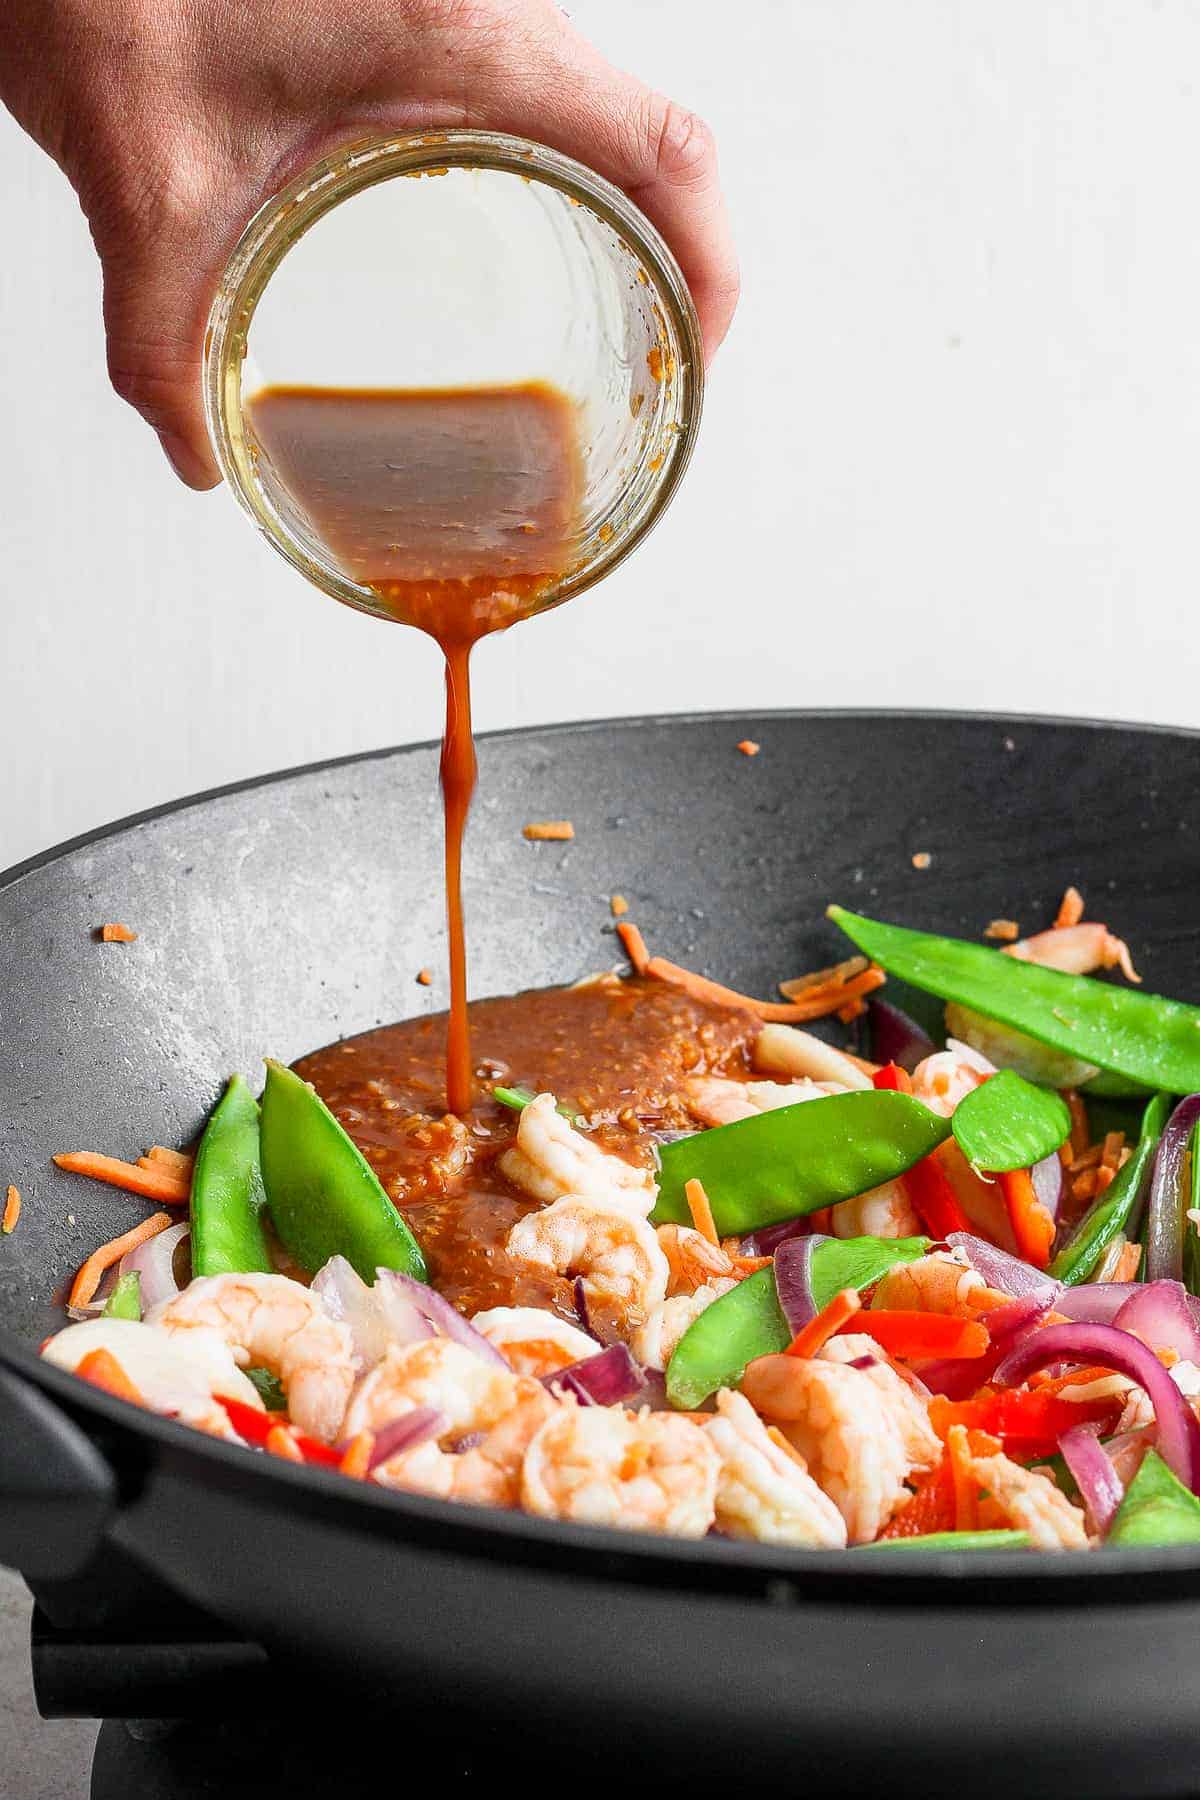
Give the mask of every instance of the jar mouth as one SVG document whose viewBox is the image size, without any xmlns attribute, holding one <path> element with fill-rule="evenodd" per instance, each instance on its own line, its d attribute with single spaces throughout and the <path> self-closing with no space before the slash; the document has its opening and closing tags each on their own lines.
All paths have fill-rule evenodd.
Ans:
<svg viewBox="0 0 1200 1800">
<path fill-rule="evenodd" d="M 589 521 L 578 551 L 542 602 L 551 607 L 587 589 L 622 562 L 661 517 L 689 463 L 700 424 L 704 384 L 703 342 L 695 308 L 677 260 L 653 225 L 621 191 L 585 166 L 541 144 L 496 132 L 450 129 L 404 133 L 355 141 L 323 157 L 264 203 L 246 227 L 223 273 L 209 316 L 204 349 L 204 403 L 209 434 L 220 468 L 233 493 L 270 545 L 306 578 L 343 603 L 384 618 L 392 616 L 374 593 L 332 564 L 306 535 L 289 506 L 280 504 L 264 474 L 243 385 L 252 324 L 268 286 L 286 257 L 325 215 L 358 193 L 396 179 L 477 170 L 515 176 L 558 193 L 612 245 L 648 325 L 645 359 L 649 372 L 630 409 L 637 424 L 636 443 L 626 446 L 614 499 Z"/>
</svg>

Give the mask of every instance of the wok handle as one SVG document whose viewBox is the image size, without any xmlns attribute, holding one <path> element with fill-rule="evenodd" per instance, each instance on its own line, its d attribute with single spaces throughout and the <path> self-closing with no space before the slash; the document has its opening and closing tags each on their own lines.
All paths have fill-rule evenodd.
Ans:
<svg viewBox="0 0 1200 1800">
<path fill-rule="evenodd" d="M 30 1578 L 60 1579 L 76 1574 L 95 1554 L 118 1501 L 115 1474 L 88 1436 L 47 1397 L 8 1369 L 0 1368 L 0 1560 Z"/>
</svg>

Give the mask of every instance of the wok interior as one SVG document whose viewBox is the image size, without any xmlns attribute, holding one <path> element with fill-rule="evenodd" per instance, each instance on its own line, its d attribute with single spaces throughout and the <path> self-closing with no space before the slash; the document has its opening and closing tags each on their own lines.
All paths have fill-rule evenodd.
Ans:
<svg viewBox="0 0 1200 1800">
<path fill-rule="evenodd" d="M 555 984 L 621 961 L 607 898 L 627 895 L 652 946 L 743 990 L 770 994 L 781 977 L 834 959 L 845 942 L 822 915 L 833 899 L 909 924 L 976 937 L 994 915 L 1042 925 L 1071 881 L 1130 943 L 1148 988 L 1200 999 L 1200 943 L 1194 926 L 1192 815 L 1200 742 L 1187 734 L 1114 727 L 945 716 L 766 714 L 634 721 L 513 733 L 483 740 L 480 791 L 468 842 L 466 886 L 473 995 Z M 257 1082 L 264 1053 L 284 1058 L 445 1001 L 440 822 L 434 749 L 420 746 L 284 776 L 184 804 L 47 857 L 0 882 L 0 1180 L 17 1182 L 26 1200 L 20 1226 L 0 1257 L 4 1329 L 35 1343 L 63 1320 L 55 1300 L 87 1251 L 144 1215 L 145 1204 L 53 1169 L 53 1152 L 86 1147 L 134 1157 L 152 1142 L 187 1143 L 233 1068 Z M 524 842 L 521 825 L 542 817 L 572 819 L 572 844 Z M 94 928 L 112 918 L 132 924 L 139 937 L 131 946 L 98 944 Z M 753 760 L 735 750 L 746 735 L 764 747 Z M 415 983 L 423 965 L 438 972 L 432 989 Z"/>
</svg>

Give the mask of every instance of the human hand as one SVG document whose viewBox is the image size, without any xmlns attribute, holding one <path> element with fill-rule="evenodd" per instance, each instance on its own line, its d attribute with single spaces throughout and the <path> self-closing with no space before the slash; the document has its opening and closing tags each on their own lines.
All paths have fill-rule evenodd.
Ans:
<svg viewBox="0 0 1200 1800">
<path fill-rule="evenodd" d="M 696 117 L 609 64 L 547 0 L 242 0 L 6 0 L 0 11 L 0 95 L 20 122 L 62 167 L 79 194 L 102 264 L 109 371 L 115 387 L 152 425 L 182 480 L 199 489 L 219 480 L 203 420 L 200 367 L 205 321 L 220 274 L 244 224 L 268 194 L 324 153 L 364 132 L 463 125 L 507 131 L 548 144 L 588 165 L 626 191 L 660 229 L 681 264 L 696 304 L 710 358 L 728 327 L 738 294 L 737 267 L 719 185 L 712 135 Z"/>
</svg>

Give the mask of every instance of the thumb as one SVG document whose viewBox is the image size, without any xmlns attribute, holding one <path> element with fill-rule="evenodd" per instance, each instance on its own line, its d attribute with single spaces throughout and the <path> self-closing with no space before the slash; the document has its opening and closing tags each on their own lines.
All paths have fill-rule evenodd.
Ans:
<svg viewBox="0 0 1200 1800">
<path fill-rule="evenodd" d="M 191 488 L 204 491 L 220 483 L 220 474 L 208 438 L 202 399 L 202 351 L 208 303 L 218 272 L 196 265 L 197 232 L 194 218 L 190 242 L 161 218 L 152 229 L 124 230 L 109 239 L 103 231 L 95 234 L 102 265 L 108 371 L 113 387 L 152 427 L 176 473 Z"/>
</svg>

